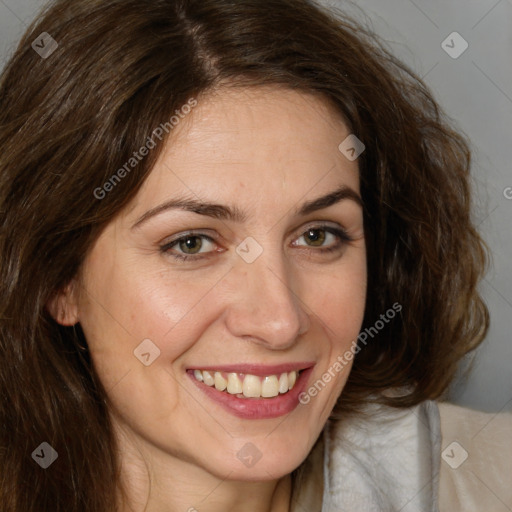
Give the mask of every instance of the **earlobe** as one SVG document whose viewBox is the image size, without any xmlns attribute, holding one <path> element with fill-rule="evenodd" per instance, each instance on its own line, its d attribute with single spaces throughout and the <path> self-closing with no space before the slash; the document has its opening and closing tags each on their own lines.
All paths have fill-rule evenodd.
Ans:
<svg viewBox="0 0 512 512">
<path fill-rule="evenodd" d="M 64 326 L 74 326 L 78 321 L 78 301 L 76 291 L 76 284 L 75 280 L 73 280 L 62 289 L 57 291 L 47 303 L 46 308 L 56 322 Z"/>
</svg>

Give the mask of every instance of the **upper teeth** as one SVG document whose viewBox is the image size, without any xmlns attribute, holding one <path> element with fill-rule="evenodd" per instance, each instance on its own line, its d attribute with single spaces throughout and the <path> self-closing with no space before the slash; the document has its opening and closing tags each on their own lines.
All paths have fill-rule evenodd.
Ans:
<svg viewBox="0 0 512 512">
<path fill-rule="evenodd" d="M 230 373 L 224 374 L 221 372 L 194 370 L 194 375 L 197 380 L 204 383 L 209 386 L 213 386 L 220 391 L 225 391 L 230 394 L 255 398 L 262 397 L 266 398 L 274 397 L 281 393 L 284 394 L 293 388 L 297 378 L 299 371 L 284 372 L 279 375 L 271 375 L 262 377 L 249 374 Z"/>
</svg>

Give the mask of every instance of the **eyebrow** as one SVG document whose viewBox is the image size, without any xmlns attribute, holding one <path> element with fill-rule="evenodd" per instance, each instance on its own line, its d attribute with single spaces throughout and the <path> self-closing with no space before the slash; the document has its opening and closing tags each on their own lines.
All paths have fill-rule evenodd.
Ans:
<svg viewBox="0 0 512 512">
<path fill-rule="evenodd" d="M 350 199 L 356 202 L 359 206 L 363 207 L 363 202 L 361 196 L 350 187 L 343 185 L 336 190 L 326 195 L 307 202 L 301 207 L 297 214 L 304 216 L 321 209 L 327 208 L 345 199 Z"/>
<path fill-rule="evenodd" d="M 132 230 L 140 226 L 149 219 L 166 211 L 175 209 L 179 209 L 221 220 L 228 220 L 240 223 L 247 219 L 247 215 L 238 208 L 214 203 L 210 203 L 194 199 L 180 198 L 176 198 L 168 201 L 149 210 L 140 217 L 131 228 Z M 349 187 L 344 185 L 334 191 L 328 194 L 304 203 L 299 209 L 295 211 L 296 215 L 304 216 L 319 210 L 327 208 L 343 200 L 348 199 L 355 201 L 358 205 L 363 206 L 363 202 L 359 194 Z"/>
</svg>

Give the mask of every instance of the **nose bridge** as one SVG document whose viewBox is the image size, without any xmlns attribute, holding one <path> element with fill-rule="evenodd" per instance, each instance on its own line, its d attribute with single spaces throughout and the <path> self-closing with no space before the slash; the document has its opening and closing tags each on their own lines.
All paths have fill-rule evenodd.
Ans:
<svg viewBox="0 0 512 512">
<path fill-rule="evenodd" d="M 248 263 L 241 258 L 235 265 L 236 280 L 238 284 L 235 301 L 231 304 L 228 316 L 228 327 L 233 334 L 240 337 L 248 337 L 277 349 L 283 349 L 294 343 L 297 337 L 309 328 L 309 318 L 300 299 L 292 289 L 290 270 L 287 266 L 281 251 L 266 249 L 253 263 Z"/>
</svg>

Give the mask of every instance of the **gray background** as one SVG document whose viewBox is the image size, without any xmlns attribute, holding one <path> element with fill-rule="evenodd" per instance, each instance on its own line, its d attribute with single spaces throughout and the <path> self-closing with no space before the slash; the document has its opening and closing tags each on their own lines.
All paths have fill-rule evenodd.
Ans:
<svg viewBox="0 0 512 512">
<path fill-rule="evenodd" d="M 491 313 L 491 328 L 488 336 L 477 352 L 469 378 L 459 378 L 451 390 L 451 402 L 487 411 L 512 410 L 512 342 L 510 332 L 512 325 L 512 58 L 512 0 L 357 0 L 351 5 L 343 0 L 323 0 L 328 4 L 342 8 L 359 18 L 364 17 L 387 42 L 395 54 L 407 63 L 424 79 L 457 127 L 468 135 L 473 142 L 474 156 L 473 176 L 477 190 L 475 220 L 493 252 L 493 265 L 482 284 L 482 291 Z M 27 25 L 45 2 L 41 0 L 0 0 L 0 67 L 4 64 Z M 458 32 L 469 46 L 458 58 L 451 58 L 440 45 L 453 32 Z M 447 40 L 453 51 L 460 49 L 461 40 Z"/>
</svg>

